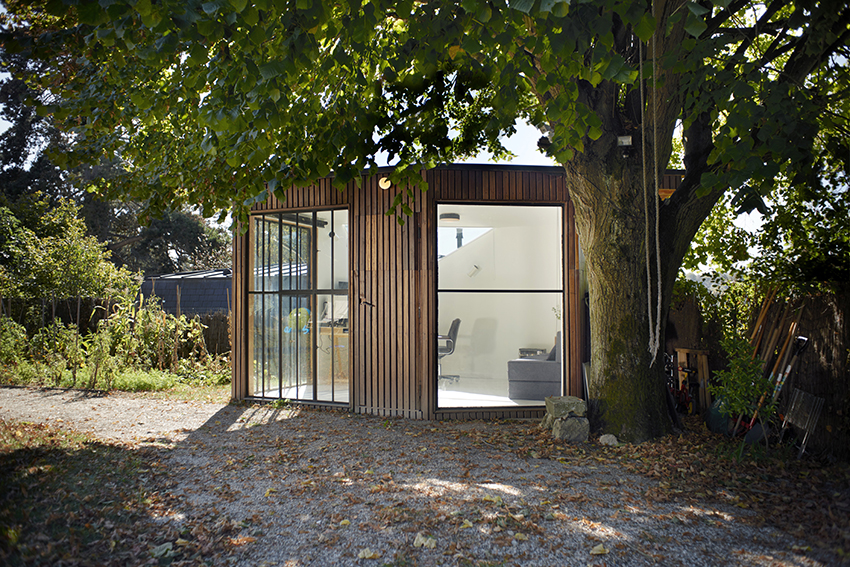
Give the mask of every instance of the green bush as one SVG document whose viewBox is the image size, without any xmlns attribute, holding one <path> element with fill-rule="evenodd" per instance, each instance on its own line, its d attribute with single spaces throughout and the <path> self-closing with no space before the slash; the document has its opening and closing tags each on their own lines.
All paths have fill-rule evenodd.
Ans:
<svg viewBox="0 0 850 567">
<path fill-rule="evenodd" d="M 206 349 L 203 337 L 203 326 L 198 318 L 176 317 L 164 312 L 156 301 L 137 302 L 124 299 L 109 306 L 108 316 L 100 320 L 95 332 L 80 337 L 76 325 L 66 326 L 58 320 L 40 329 L 28 341 L 24 327 L 7 318 L 0 318 L 0 376 L 3 383 L 58 387 L 83 387 L 102 390 L 151 391 L 170 389 L 181 383 L 193 386 L 214 386 L 227 384 L 230 379 L 230 366 L 227 356 L 211 356 Z"/>
<path fill-rule="evenodd" d="M 196 384 L 212 386 L 229 384 L 231 377 L 231 371 L 229 362 L 229 358 L 225 355 L 217 356 L 191 357 L 179 360 L 175 374 L 179 377 L 180 382 L 188 384 Z"/>
<path fill-rule="evenodd" d="M 771 376 L 765 376 L 762 359 L 753 356 L 753 350 L 748 340 L 740 336 L 733 336 L 722 341 L 722 345 L 728 354 L 730 363 L 728 370 L 715 372 L 715 383 L 708 386 L 713 396 L 722 400 L 724 410 L 729 417 L 752 416 L 762 395 L 766 393 L 765 400 L 759 411 L 760 420 L 767 423 L 775 413 L 775 404 L 772 397 L 773 386 Z"/>
<path fill-rule="evenodd" d="M 27 338 L 25 328 L 6 316 L 0 316 L 0 364 L 7 365 L 13 365 L 19 363 L 24 356 L 27 346 Z"/>
</svg>

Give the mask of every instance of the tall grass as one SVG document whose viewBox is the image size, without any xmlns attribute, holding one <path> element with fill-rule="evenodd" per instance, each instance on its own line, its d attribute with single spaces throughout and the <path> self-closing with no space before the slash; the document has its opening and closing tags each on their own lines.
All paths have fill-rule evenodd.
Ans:
<svg viewBox="0 0 850 567">
<path fill-rule="evenodd" d="M 227 355 L 212 355 L 207 351 L 203 336 L 203 326 L 197 317 L 190 319 L 165 313 L 157 303 L 149 300 L 144 302 L 125 302 L 112 305 L 107 316 L 99 322 L 94 332 L 81 335 L 75 326 L 56 321 L 27 337 L 24 327 L 5 317 L 0 317 L 0 383 L 4 384 L 144 392 L 169 390 L 178 386 L 222 386 L 230 381 L 230 367 Z"/>
</svg>

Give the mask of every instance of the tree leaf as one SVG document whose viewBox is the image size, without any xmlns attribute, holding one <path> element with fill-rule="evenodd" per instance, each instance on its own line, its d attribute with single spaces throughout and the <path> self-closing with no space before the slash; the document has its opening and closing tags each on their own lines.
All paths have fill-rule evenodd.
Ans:
<svg viewBox="0 0 850 567">
<path fill-rule="evenodd" d="M 542 13 L 547 13 L 553 11 L 556 5 L 566 3 L 561 0 L 541 0 L 540 11 Z"/>
<path fill-rule="evenodd" d="M 374 551 L 369 548 L 363 548 L 358 554 L 358 559 L 376 559 L 380 558 L 381 554 L 379 551 Z"/>
<path fill-rule="evenodd" d="M 213 1 L 202 3 L 201 7 L 204 12 L 209 15 L 213 15 L 223 8 L 225 4 L 225 0 L 213 0 Z"/>
<path fill-rule="evenodd" d="M 634 28 L 634 32 L 641 40 L 645 42 L 649 41 L 654 33 L 657 22 L 651 14 L 648 13 L 643 16 L 639 22 Z"/>
<path fill-rule="evenodd" d="M 433 549 L 436 547 L 436 539 L 431 536 L 426 536 L 422 533 L 418 532 L 415 537 L 413 544 L 415 548 L 422 547 Z"/>
<path fill-rule="evenodd" d="M 700 17 L 711 13 L 710 9 L 695 2 L 690 1 L 685 4 L 693 15 L 700 16 Z"/>
<path fill-rule="evenodd" d="M 259 67 L 259 71 L 264 80 L 267 81 L 285 73 L 285 67 L 283 63 L 279 61 L 272 61 Z"/>
<path fill-rule="evenodd" d="M 700 17 L 696 16 L 692 13 L 689 13 L 685 27 L 685 31 L 686 31 L 691 35 L 698 38 L 708 27 L 704 20 Z"/>
<path fill-rule="evenodd" d="M 511 8 L 518 10 L 525 13 L 530 13 L 534 5 L 535 0 L 510 0 L 509 4 Z"/>
<path fill-rule="evenodd" d="M 140 15 L 145 16 L 150 14 L 152 8 L 150 0 L 138 0 L 134 6 L 135 9 Z"/>
<path fill-rule="evenodd" d="M 97 25 L 108 20 L 106 12 L 102 9 L 98 3 L 94 2 L 86 2 L 76 6 L 81 23 L 89 25 Z"/>
</svg>

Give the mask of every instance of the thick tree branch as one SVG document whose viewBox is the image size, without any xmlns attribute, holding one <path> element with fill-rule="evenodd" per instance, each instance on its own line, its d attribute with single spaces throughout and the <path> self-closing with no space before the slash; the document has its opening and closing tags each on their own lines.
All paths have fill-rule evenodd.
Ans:
<svg viewBox="0 0 850 567">
<path fill-rule="evenodd" d="M 749 0 L 734 0 L 729 6 L 707 21 L 706 23 L 708 27 L 704 33 L 704 37 L 710 37 L 717 33 L 721 28 L 722 25 L 728 21 L 740 10 L 746 7 L 750 3 Z"/>
<path fill-rule="evenodd" d="M 791 82 L 798 85 L 803 85 L 806 76 L 810 74 L 816 66 L 843 46 L 850 40 L 850 32 L 845 23 L 850 17 L 850 9 L 846 9 L 835 19 L 830 31 L 838 38 L 828 45 L 824 45 L 821 49 L 811 49 L 811 43 L 820 39 L 824 35 L 823 28 L 817 25 L 818 22 L 812 22 L 807 32 L 797 43 L 796 47 L 790 56 L 782 74 L 782 80 Z M 820 14 L 819 20 L 826 19 L 826 14 Z M 812 33 L 817 33 L 818 37 L 814 38 Z"/>
<path fill-rule="evenodd" d="M 730 63 L 735 62 L 738 58 L 743 56 L 748 48 L 751 46 L 755 38 L 762 34 L 764 29 L 769 23 L 771 18 L 777 13 L 780 8 L 780 3 L 775 1 L 767 8 L 751 29 L 752 33 L 752 37 L 745 38 L 745 41 L 742 41 L 731 60 Z"/>
<path fill-rule="evenodd" d="M 123 240 L 111 243 L 106 246 L 111 251 L 119 250 L 119 249 L 143 240 L 145 238 L 142 236 L 133 236 L 135 237 L 130 237 Z"/>
</svg>

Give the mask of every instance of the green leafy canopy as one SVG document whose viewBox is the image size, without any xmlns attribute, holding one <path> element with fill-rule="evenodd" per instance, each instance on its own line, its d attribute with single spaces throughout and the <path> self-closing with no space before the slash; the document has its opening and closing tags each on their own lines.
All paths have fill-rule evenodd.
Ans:
<svg viewBox="0 0 850 567">
<path fill-rule="evenodd" d="M 333 172 L 338 186 L 358 179 L 362 170 L 376 165 L 376 155 L 383 152 L 398 164 L 394 178 L 415 177 L 416 169 L 468 155 L 483 147 L 500 150 L 498 139 L 521 117 L 550 131 L 550 154 L 566 164 L 588 149 L 586 144 L 605 145 L 643 120 L 634 111 L 639 63 L 638 41 L 658 40 L 660 94 L 667 97 L 661 145 L 668 145 L 676 119 L 714 131 L 709 147 L 692 138 L 690 167 L 702 195 L 721 186 L 740 187 L 748 178 L 767 188 L 781 163 L 803 155 L 815 131 L 806 117 L 819 109 L 805 85 L 809 72 L 847 42 L 840 4 L 822 3 L 811 9 L 774 2 L 657 2 L 655 15 L 646 3 L 629 0 L 562 2 L 551 0 L 428 2 L 326 2 L 299 0 L 293 3 L 232 1 L 52 0 L 38 2 L 10 2 L 4 45 L 53 62 L 54 71 L 36 78 L 53 89 L 59 98 L 46 108 L 73 129 L 78 144 L 68 159 L 94 161 L 118 155 L 125 161 L 126 177 L 99 188 L 147 203 L 156 212 L 188 203 L 202 206 L 207 215 L 236 206 L 239 210 L 293 184 L 304 185 Z M 624 106 L 612 115 L 601 97 L 612 93 Z M 670 151 L 662 147 L 658 167 L 665 166 Z M 652 73 L 646 44 L 646 77 Z"/>
</svg>

